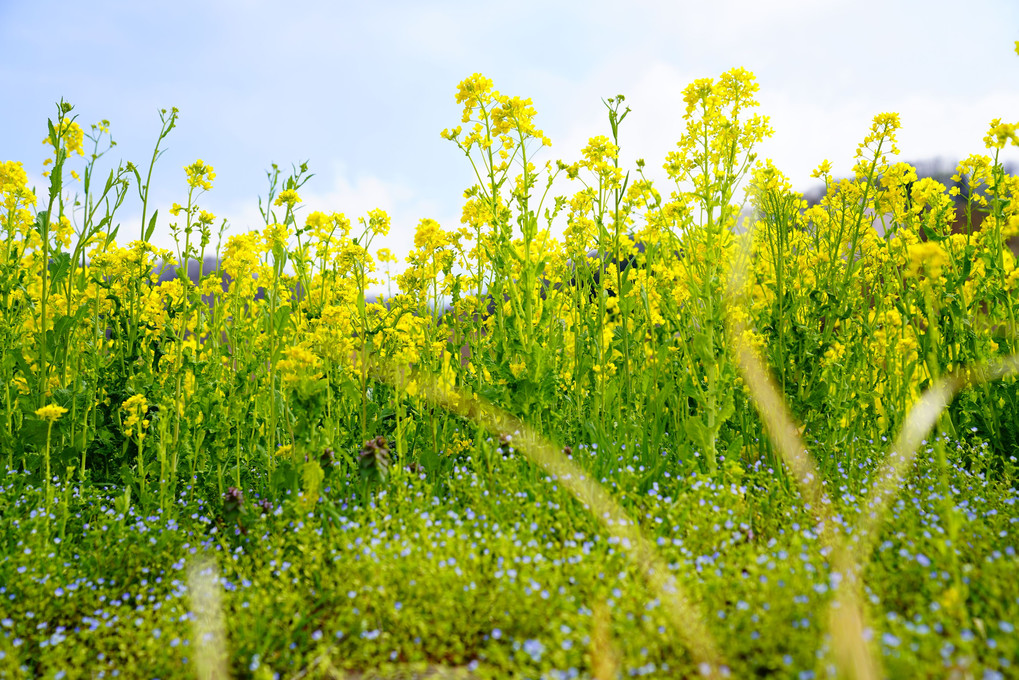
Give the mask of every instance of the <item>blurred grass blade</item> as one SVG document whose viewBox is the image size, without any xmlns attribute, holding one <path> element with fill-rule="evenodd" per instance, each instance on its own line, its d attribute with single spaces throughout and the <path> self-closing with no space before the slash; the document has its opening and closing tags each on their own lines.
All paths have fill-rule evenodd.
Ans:
<svg viewBox="0 0 1019 680">
<path fill-rule="evenodd" d="M 188 586 L 190 595 L 192 639 L 197 680 L 225 680 L 229 677 L 227 667 L 226 637 L 221 607 L 219 581 L 214 561 L 204 556 L 191 563 L 188 572 Z"/>
<path fill-rule="evenodd" d="M 593 609 L 593 627 L 590 650 L 591 658 L 591 675 L 596 680 L 615 680 L 619 675 L 619 657 L 618 650 L 612 642 L 610 613 L 605 603 L 598 603 Z"/>
</svg>

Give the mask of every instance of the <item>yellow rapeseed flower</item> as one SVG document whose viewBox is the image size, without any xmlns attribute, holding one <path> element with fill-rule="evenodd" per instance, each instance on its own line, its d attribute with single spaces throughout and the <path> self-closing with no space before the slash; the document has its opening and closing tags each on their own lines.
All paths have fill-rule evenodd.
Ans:
<svg viewBox="0 0 1019 680">
<path fill-rule="evenodd" d="M 60 405 L 51 404 L 40 408 L 35 411 L 36 416 L 48 422 L 52 423 L 60 419 L 68 410 Z"/>
<path fill-rule="evenodd" d="M 34 193 L 27 189 L 28 177 L 21 162 L 11 161 L 0 162 L 0 193 L 3 197 L 2 204 L 9 213 L 13 213 L 19 206 L 26 206 L 35 205 L 36 199 Z"/>
<path fill-rule="evenodd" d="M 415 235 L 414 240 L 415 247 L 427 252 L 434 251 L 448 244 L 448 236 L 441 228 L 437 221 L 427 218 L 420 219 Z"/>
<path fill-rule="evenodd" d="M 148 405 L 146 397 L 141 394 L 133 395 L 123 402 L 121 410 L 126 416 L 123 422 L 123 429 L 125 436 L 129 437 L 133 436 L 136 432 L 139 440 L 144 439 L 145 433 L 150 421 L 144 417 L 148 410 Z"/>
<path fill-rule="evenodd" d="M 909 275 L 918 277 L 922 272 L 931 278 L 936 278 L 941 275 L 942 270 L 949 261 L 948 255 L 938 243 L 927 241 L 908 246 L 909 265 L 908 270 Z"/>
<path fill-rule="evenodd" d="M 476 72 L 471 76 L 465 79 L 457 86 L 456 103 L 461 104 L 468 103 L 464 111 L 463 122 L 469 122 L 474 104 L 483 105 L 490 103 L 493 98 L 493 81 Z"/>
<path fill-rule="evenodd" d="M 301 199 L 295 190 L 288 189 L 281 192 L 274 203 L 275 206 L 281 206 L 285 205 L 292 209 L 297 204 L 301 202 Z"/>
<path fill-rule="evenodd" d="M 84 156 L 83 147 L 83 142 L 84 136 L 82 128 L 74 120 L 64 120 L 60 125 L 58 131 L 58 136 L 63 140 L 65 149 L 68 155 L 76 153 L 80 156 Z M 51 144 L 50 138 L 46 137 L 42 143 L 45 144 Z"/>
<path fill-rule="evenodd" d="M 198 188 L 208 190 L 212 188 L 212 182 L 216 176 L 213 167 L 204 163 L 200 158 L 193 163 L 184 168 L 186 172 L 188 185 L 194 188 Z"/>
<path fill-rule="evenodd" d="M 1019 140 L 1016 133 L 1016 125 L 1011 123 L 1003 123 L 1000 118 L 996 118 L 991 121 L 990 130 L 983 140 L 987 149 L 1003 149 L 1008 142 L 1015 146 L 1019 146 Z"/>
<path fill-rule="evenodd" d="M 272 250 L 278 247 L 285 249 L 289 238 L 289 232 L 288 227 L 284 224 L 275 223 L 266 227 L 263 231 L 263 236 L 267 249 Z"/>
<path fill-rule="evenodd" d="M 389 233 L 391 221 L 389 215 L 384 211 L 380 209 L 376 209 L 368 212 L 368 226 L 373 234 L 385 236 Z"/>
<path fill-rule="evenodd" d="M 831 162 L 826 159 L 811 173 L 811 178 L 822 178 L 830 174 L 832 169 Z"/>
</svg>

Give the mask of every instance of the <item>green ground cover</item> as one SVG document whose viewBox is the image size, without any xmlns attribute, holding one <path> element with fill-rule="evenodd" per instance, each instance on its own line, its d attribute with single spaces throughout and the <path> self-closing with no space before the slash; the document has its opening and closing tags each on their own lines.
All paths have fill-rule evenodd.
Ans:
<svg viewBox="0 0 1019 680">
<path fill-rule="evenodd" d="M 259 505 L 246 497 L 243 527 L 225 520 L 226 508 L 191 497 L 186 487 L 168 512 L 143 515 L 116 489 L 58 486 L 50 512 L 49 542 L 40 491 L 25 474 L 9 474 L 0 493 L 6 556 L 0 571 L 4 613 L 0 666 L 9 676 L 55 677 L 78 668 L 101 677 L 194 677 L 193 605 L 188 596 L 188 565 L 202 555 L 211 559 L 220 588 L 229 669 L 234 677 L 344 677 L 344 672 L 372 670 L 392 674 L 430 668 L 459 668 L 478 677 L 586 677 L 602 643 L 623 676 L 681 677 L 699 674 L 625 550 L 554 480 L 514 485 L 530 464 L 516 456 L 500 462 L 493 479 L 457 466 L 441 493 L 426 476 L 403 471 L 366 506 L 357 500 L 358 488 L 333 477 L 315 509 L 304 513 L 288 502 Z M 701 603 L 733 676 L 825 677 L 833 659 L 825 612 L 837 582 L 802 504 L 776 484 L 773 470 L 753 466 L 742 479 L 712 480 L 664 454 L 661 471 L 642 470 L 641 458 L 617 447 L 605 479 L 653 540 L 675 576 Z M 952 462 L 943 489 L 929 463 L 920 464 L 893 505 L 866 573 L 867 599 L 876 615 L 870 635 L 890 677 L 1010 677 L 1019 648 L 1014 626 L 1019 619 L 1016 490 Z M 827 482 L 838 507 L 832 518 L 850 541 L 874 470 L 863 465 L 856 491 Z M 596 453 L 579 447 L 573 457 L 589 466 Z"/>
</svg>

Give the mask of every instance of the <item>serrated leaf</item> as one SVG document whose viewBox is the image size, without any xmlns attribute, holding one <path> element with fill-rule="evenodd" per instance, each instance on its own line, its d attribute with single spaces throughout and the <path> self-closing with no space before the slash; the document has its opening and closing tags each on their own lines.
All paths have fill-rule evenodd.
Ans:
<svg viewBox="0 0 1019 680">
<path fill-rule="evenodd" d="M 66 277 L 71 267 L 71 257 L 69 253 L 61 251 L 52 254 L 48 267 L 53 286 L 59 285 Z"/>
</svg>

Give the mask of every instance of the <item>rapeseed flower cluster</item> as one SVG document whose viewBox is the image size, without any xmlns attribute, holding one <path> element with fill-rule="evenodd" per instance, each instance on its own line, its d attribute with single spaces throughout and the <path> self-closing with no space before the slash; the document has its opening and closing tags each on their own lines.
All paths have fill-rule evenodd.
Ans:
<svg viewBox="0 0 1019 680">
<path fill-rule="evenodd" d="M 84 150 L 83 146 L 84 138 L 84 131 L 77 122 L 72 119 L 63 118 L 56 127 L 54 131 L 58 139 L 62 140 L 65 152 L 69 155 L 76 154 L 79 156 L 84 156 Z M 53 145 L 52 139 L 48 136 L 42 140 L 42 144 Z M 50 163 L 53 161 L 48 159 Z"/>
<path fill-rule="evenodd" d="M 41 419 L 51 423 L 58 420 L 69 411 L 69 410 L 62 406 L 54 404 L 50 404 L 36 410 L 35 415 Z"/>
<path fill-rule="evenodd" d="M 841 427 L 878 436 L 896 427 L 924 384 L 949 370 L 1016 349 L 1011 339 L 972 328 L 1001 328 L 1015 322 L 1019 270 L 1008 242 L 1019 235 L 1019 184 L 993 156 L 973 155 L 958 164 L 952 187 L 918 176 L 915 168 L 894 158 L 898 116 L 878 114 L 858 147 L 852 176 L 836 179 L 827 160 L 814 173 L 825 182 L 825 194 L 811 207 L 771 161 L 757 162 L 756 146 L 772 132 L 767 117 L 758 113 L 758 85 L 750 71 L 735 69 L 691 84 L 683 93 L 684 135 L 662 161 L 671 185 L 668 191 L 621 163 L 622 96 L 608 101 L 610 134 L 592 136 L 571 162 L 537 160 L 550 141 L 540 129 L 532 100 L 503 95 L 480 73 L 458 84 L 461 125 L 443 132 L 471 161 L 478 180 L 464 191 L 461 223 L 451 230 L 426 217 L 418 223 L 409 254 L 371 246 L 395 226 L 381 208 L 356 217 L 316 210 L 297 223 L 303 171 L 272 187 L 260 229 L 226 235 L 211 272 L 202 260 L 217 218 L 193 199 L 214 186 L 215 170 L 201 159 L 185 167 L 184 198 L 170 206 L 179 252 L 157 250 L 144 238 L 119 246 L 108 221 L 74 225 L 69 215 L 55 214 L 42 233 L 31 210 L 37 203 L 21 163 L 0 163 L 0 217 L 10 245 L 0 249 L 0 300 L 5 305 L 0 344 L 12 361 L 3 368 L 13 411 L 31 416 L 53 395 L 84 400 L 75 415 L 75 435 L 119 430 L 121 452 L 140 445 L 147 432 L 148 399 L 157 404 L 165 449 L 196 466 L 242 473 L 261 459 L 283 467 L 300 464 L 308 446 L 355 446 L 398 422 L 402 434 L 439 451 L 449 418 L 428 406 L 422 389 L 430 377 L 446 388 L 477 394 L 549 428 L 594 421 L 599 429 L 648 427 L 685 447 L 715 473 L 737 426 L 756 417 L 741 384 L 733 348 L 746 347 L 769 363 L 794 411 L 812 429 Z M 80 151 L 79 129 L 65 114 L 56 131 L 66 154 Z M 1015 127 L 995 120 L 985 141 L 996 151 L 1015 142 Z M 560 171 L 577 187 L 570 195 L 551 196 Z M 979 407 L 968 406 L 954 414 L 961 424 L 977 423 Z M 1012 403 L 1005 387 L 988 390 L 987 403 Z M 198 263 L 202 276 L 169 275 Z M 390 285 L 390 295 L 372 298 L 378 283 Z M 267 455 L 289 445 L 294 456 Z M 400 272 L 383 282 L 380 270 Z"/>
<path fill-rule="evenodd" d="M 200 158 L 193 163 L 184 168 L 186 173 L 188 186 L 194 189 L 211 190 L 213 181 L 216 175 L 212 166 L 206 164 Z"/>
<path fill-rule="evenodd" d="M 121 411 L 123 415 L 122 429 L 126 437 L 130 438 L 135 437 L 140 442 L 145 438 L 147 429 L 151 421 L 145 417 L 149 408 L 145 395 L 136 394 L 127 398 L 121 406 Z"/>
</svg>

